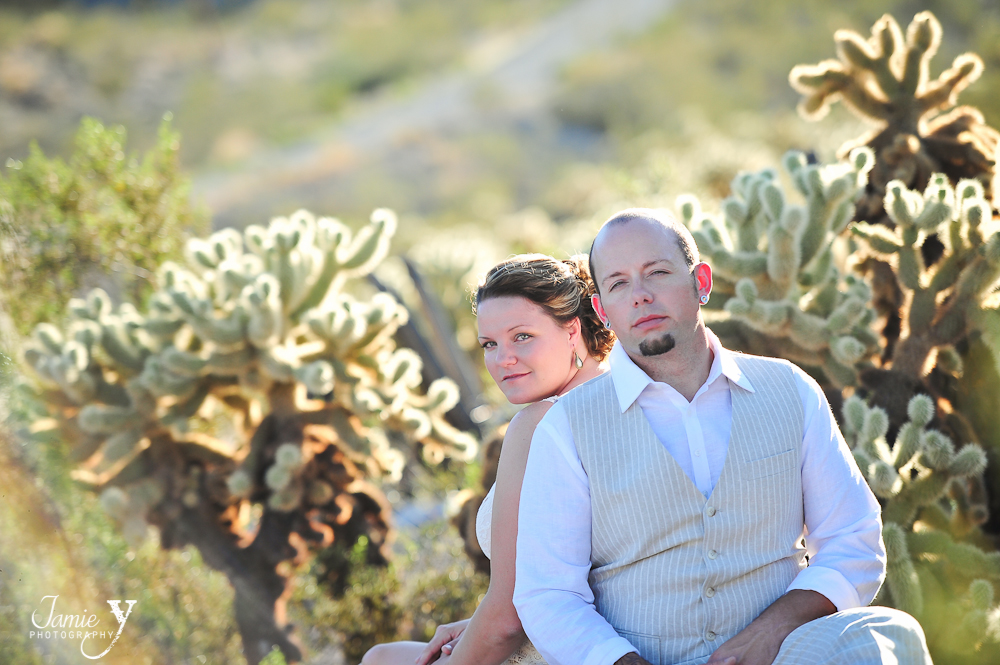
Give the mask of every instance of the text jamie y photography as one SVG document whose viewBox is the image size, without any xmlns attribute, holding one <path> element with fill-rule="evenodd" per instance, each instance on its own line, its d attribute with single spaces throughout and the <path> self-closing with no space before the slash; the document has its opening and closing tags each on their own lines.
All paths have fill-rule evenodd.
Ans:
<svg viewBox="0 0 1000 665">
<path fill-rule="evenodd" d="M 32 623 L 36 629 L 29 632 L 30 639 L 80 639 L 80 653 L 89 660 L 97 660 L 108 654 L 121 635 L 136 600 L 108 600 L 107 602 L 118 624 L 117 631 L 110 629 L 102 629 L 100 617 L 86 610 L 81 614 L 57 614 L 57 606 L 58 594 L 43 597 L 37 609 L 32 614 Z M 102 642 L 108 639 L 112 640 L 101 653 L 94 655 L 88 653 L 99 649 Z M 121 602 L 127 603 L 127 607 L 123 613 Z"/>
</svg>

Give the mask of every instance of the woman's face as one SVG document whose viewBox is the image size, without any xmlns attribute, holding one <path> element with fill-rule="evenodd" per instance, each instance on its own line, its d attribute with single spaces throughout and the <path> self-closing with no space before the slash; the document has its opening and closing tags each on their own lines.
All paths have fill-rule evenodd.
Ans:
<svg viewBox="0 0 1000 665">
<path fill-rule="evenodd" d="M 503 296 L 485 300 L 478 305 L 479 342 L 484 350 L 485 363 L 492 377 L 510 402 L 516 404 L 531 403 L 559 393 L 571 380 L 575 371 L 574 352 L 579 340 L 579 320 L 563 327 L 553 319 L 539 306 L 524 297 Z"/>
</svg>

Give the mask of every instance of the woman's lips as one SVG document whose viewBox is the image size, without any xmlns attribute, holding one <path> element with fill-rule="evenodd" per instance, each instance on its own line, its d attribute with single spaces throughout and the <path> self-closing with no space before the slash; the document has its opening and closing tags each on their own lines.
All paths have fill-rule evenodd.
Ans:
<svg viewBox="0 0 1000 665">
<path fill-rule="evenodd" d="M 528 375 L 528 373 L 518 373 L 520 374 L 515 374 L 504 376 L 502 379 L 503 382 L 512 381 L 524 377 Z"/>
</svg>

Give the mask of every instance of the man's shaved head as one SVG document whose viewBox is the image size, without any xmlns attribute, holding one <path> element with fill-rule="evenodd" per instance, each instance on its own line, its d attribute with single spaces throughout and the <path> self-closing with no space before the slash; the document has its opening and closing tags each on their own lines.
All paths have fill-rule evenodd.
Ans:
<svg viewBox="0 0 1000 665">
<path fill-rule="evenodd" d="M 589 260 L 590 272 L 599 293 L 600 289 L 600 280 L 597 263 L 595 263 L 595 249 L 605 229 L 626 224 L 640 220 L 649 222 L 659 226 L 667 233 L 674 237 L 689 271 L 700 261 L 698 248 L 689 230 L 674 217 L 672 213 L 664 209 L 640 208 L 629 208 L 616 213 L 603 224 L 592 244 L 589 254 Z"/>
</svg>

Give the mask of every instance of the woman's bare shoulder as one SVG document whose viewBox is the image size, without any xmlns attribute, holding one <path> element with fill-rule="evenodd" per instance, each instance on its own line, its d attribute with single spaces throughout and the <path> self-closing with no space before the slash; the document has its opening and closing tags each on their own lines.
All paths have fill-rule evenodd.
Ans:
<svg viewBox="0 0 1000 665">
<path fill-rule="evenodd" d="M 520 438 L 530 438 L 539 422 L 553 405 L 553 402 L 544 400 L 534 403 L 526 407 L 517 413 L 511 421 L 509 425 L 505 436 L 505 440 L 509 440 L 515 437 Z"/>
</svg>

